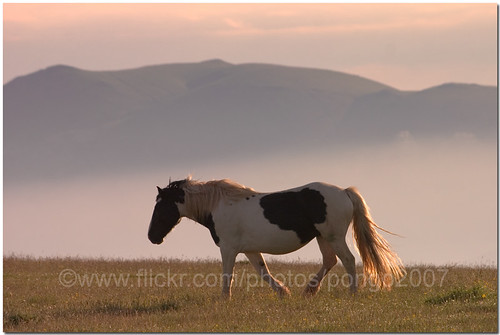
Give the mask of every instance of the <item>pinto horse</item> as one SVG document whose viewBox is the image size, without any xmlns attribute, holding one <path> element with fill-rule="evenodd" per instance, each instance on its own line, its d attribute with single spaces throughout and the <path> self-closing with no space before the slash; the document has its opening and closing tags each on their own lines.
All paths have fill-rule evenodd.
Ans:
<svg viewBox="0 0 500 335">
<path fill-rule="evenodd" d="M 289 289 L 271 275 L 262 254 L 284 254 L 292 252 L 302 247 L 315 238 L 323 257 L 323 265 L 305 288 L 304 295 L 314 295 L 319 289 L 321 281 L 337 262 L 338 256 L 349 275 L 351 293 L 357 291 L 357 282 L 354 257 L 346 244 L 345 235 L 352 220 L 353 233 L 363 264 L 364 272 L 371 281 L 380 287 L 386 287 L 402 277 L 404 269 L 399 258 L 390 248 L 389 244 L 374 228 L 386 231 L 375 224 L 370 215 L 366 203 L 356 188 L 351 187 L 344 189 L 324 183 L 316 182 L 288 190 L 272 193 L 261 193 L 227 179 L 204 182 L 188 179 L 171 182 L 166 188 L 157 187 L 158 193 L 148 233 L 149 240 L 155 244 L 161 244 L 165 236 L 185 217 L 197 222 L 209 229 L 214 242 L 220 248 L 223 268 L 222 287 L 222 295 L 230 298 L 233 273 L 236 256 L 240 253 L 245 253 L 252 265 L 262 277 L 280 296 L 289 295 Z"/>
</svg>

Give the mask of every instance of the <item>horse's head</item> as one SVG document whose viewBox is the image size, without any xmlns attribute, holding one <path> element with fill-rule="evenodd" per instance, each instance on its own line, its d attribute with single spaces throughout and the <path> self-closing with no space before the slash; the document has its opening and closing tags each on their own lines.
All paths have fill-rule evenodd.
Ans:
<svg viewBox="0 0 500 335">
<path fill-rule="evenodd" d="M 156 199 L 156 203 L 148 232 L 148 237 L 151 242 L 155 244 L 161 244 L 164 238 L 173 228 L 173 227 L 179 223 L 181 217 L 176 203 L 184 203 L 184 193 L 182 186 L 185 181 L 177 181 L 175 182 L 171 182 L 166 188 L 162 189 L 157 186 L 158 192 Z"/>
</svg>

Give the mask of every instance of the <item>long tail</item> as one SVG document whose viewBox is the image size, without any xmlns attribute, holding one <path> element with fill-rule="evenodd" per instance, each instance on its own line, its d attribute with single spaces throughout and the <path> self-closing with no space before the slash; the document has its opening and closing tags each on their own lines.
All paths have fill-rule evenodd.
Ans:
<svg viewBox="0 0 500 335">
<path fill-rule="evenodd" d="M 364 274 L 374 283 L 382 288 L 389 287 L 394 280 L 397 281 L 403 276 L 405 270 L 399 257 L 390 248 L 389 243 L 374 229 L 377 228 L 389 233 L 388 231 L 381 228 L 372 220 L 368 207 L 363 198 L 357 189 L 353 187 L 348 187 L 345 191 L 351 200 L 354 206 L 353 219 L 353 229 L 358 251 L 362 259 Z"/>
</svg>

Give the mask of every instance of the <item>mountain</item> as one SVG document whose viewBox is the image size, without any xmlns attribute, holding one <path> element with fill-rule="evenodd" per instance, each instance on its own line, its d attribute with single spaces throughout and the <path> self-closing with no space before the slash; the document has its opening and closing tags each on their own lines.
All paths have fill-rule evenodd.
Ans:
<svg viewBox="0 0 500 335">
<path fill-rule="evenodd" d="M 87 71 L 63 65 L 54 66 L 23 77 L 19 77 L 4 85 L 4 181 L 21 181 L 131 171 L 148 168 L 222 159 L 244 157 L 281 152 L 299 152 L 317 146 L 340 148 L 378 141 L 392 141 L 403 131 L 415 137 L 445 137 L 464 132 L 488 140 L 496 140 L 497 100 L 495 87 L 460 84 L 448 84 L 416 92 L 404 92 L 361 77 L 333 71 L 262 64 L 230 64 L 218 59 L 197 63 L 159 65 L 120 71 Z"/>
</svg>

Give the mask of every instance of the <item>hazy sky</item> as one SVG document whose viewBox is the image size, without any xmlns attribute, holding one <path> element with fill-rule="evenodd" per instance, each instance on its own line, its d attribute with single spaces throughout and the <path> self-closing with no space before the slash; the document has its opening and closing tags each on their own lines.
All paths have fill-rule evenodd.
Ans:
<svg viewBox="0 0 500 335">
<path fill-rule="evenodd" d="M 185 177 L 186 171 L 203 180 L 228 177 L 262 192 L 275 191 L 305 184 L 312 181 L 325 181 L 344 187 L 356 185 L 366 200 L 377 223 L 384 228 L 404 236 L 403 238 L 383 233 L 405 264 L 447 264 L 492 265 L 497 263 L 496 182 L 496 143 L 479 141 L 471 137 L 459 136 L 451 139 L 435 141 L 416 141 L 412 139 L 402 139 L 390 145 L 378 146 L 370 144 L 352 151 L 328 152 L 312 150 L 306 154 L 278 154 L 258 156 L 258 165 L 253 157 L 179 167 L 159 167 L 157 171 L 126 176 L 106 176 L 55 182 L 51 181 L 35 183 L 5 190 L 4 211 L 4 250 L 6 254 L 50 256 L 111 257 L 133 258 L 156 257 L 201 259 L 208 258 L 220 259 L 220 250 L 213 242 L 208 229 L 185 218 L 169 235 L 161 245 L 152 245 L 147 238 L 147 230 L 153 209 L 156 192 L 155 185 L 166 186 L 169 174 L 174 178 Z M 312 242 L 294 253 L 275 257 L 280 260 L 298 260 L 321 261 L 321 255 L 316 242 Z M 358 262 L 360 258 L 351 241 L 352 234 L 349 230 L 346 239 Z M 34 195 L 27 211 L 26 194 Z"/>
<path fill-rule="evenodd" d="M 331 69 L 361 75 L 401 89 L 421 89 L 447 82 L 460 82 L 496 85 L 496 26 L 497 4 L 489 4 L 16 4 L 4 4 L 4 83 L 20 75 L 24 75 L 55 64 L 64 64 L 90 70 L 121 69 L 163 63 L 199 61 L 218 58 L 234 63 L 258 62 Z"/>
</svg>

